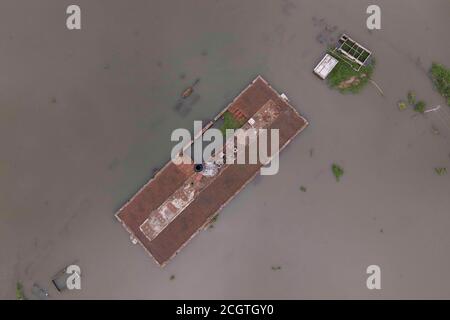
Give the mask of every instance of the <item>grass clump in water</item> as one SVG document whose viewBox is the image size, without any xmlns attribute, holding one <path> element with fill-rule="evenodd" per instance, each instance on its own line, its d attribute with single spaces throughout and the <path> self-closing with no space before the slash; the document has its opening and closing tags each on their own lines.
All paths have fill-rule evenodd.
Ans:
<svg viewBox="0 0 450 320">
<path fill-rule="evenodd" d="M 443 65 L 436 63 L 432 63 L 430 71 L 430 76 L 434 85 L 437 91 L 445 98 L 448 105 L 450 106 L 450 70 Z"/>
<path fill-rule="evenodd" d="M 333 164 L 332 167 L 332 171 L 335 177 L 337 182 L 341 181 L 340 180 L 340 179 L 344 173 L 344 171 L 342 167 L 341 167 L 337 164 Z"/>
<path fill-rule="evenodd" d="M 415 111 L 420 113 L 424 113 L 426 108 L 426 104 L 423 100 L 419 101 L 415 104 L 414 109 Z"/>
<path fill-rule="evenodd" d="M 16 296 L 17 300 L 26 300 L 22 283 L 18 282 L 16 284 Z"/>
</svg>

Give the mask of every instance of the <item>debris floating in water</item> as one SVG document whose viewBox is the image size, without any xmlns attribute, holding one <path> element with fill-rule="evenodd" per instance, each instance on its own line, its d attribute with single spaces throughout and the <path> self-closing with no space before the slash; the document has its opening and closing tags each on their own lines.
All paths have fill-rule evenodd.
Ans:
<svg viewBox="0 0 450 320">
<path fill-rule="evenodd" d="M 280 266 L 272 266 L 271 269 L 275 271 L 280 270 L 281 270 L 282 267 Z"/>
<path fill-rule="evenodd" d="M 190 96 L 194 91 L 194 87 L 197 85 L 200 80 L 201 79 L 197 78 L 192 85 L 184 90 L 181 96 L 185 99 L 186 98 Z"/>
</svg>

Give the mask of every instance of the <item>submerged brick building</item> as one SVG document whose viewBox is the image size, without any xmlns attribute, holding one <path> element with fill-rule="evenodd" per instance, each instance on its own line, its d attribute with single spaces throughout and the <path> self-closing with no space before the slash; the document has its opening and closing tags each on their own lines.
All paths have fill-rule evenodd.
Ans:
<svg viewBox="0 0 450 320">
<path fill-rule="evenodd" d="M 263 164 L 258 161 L 256 164 L 223 164 L 214 176 L 206 176 L 194 169 L 194 165 L 184 164 L 176 164 L 170 161 L 130 199 L 116 214 L 117 218 L 129 232 L 134 241 L 140 243 L 143 247 L 162 267 L 185 246 L 192 237 L 209 224 L 218 212 L 241 190 L 254 178 Z M 227 111 L 244 123 L 242 129 L 247 130 L 253 128 L 279 129 L 279 143 L 280 151 L 300 132 L 308 125 L 307 120 L 300 115 L 289 103 L 286 97 L 277 93 L 262 77 L 258 76 L 252 83 L 233 100 L 228 106 L 203 128 L 202 133 L 212 126 Z"/>
</svg>

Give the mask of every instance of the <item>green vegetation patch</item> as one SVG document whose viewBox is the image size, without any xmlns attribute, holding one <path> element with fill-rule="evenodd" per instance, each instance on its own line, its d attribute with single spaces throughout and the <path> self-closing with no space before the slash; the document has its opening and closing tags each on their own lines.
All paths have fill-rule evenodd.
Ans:
<svg viewBox="0 0 450 320">
<path fill-rule="evenodd" d="M 217 222 L 219 215 L 220 214 L 216 214 L 211 220 L 211 223 L 213 223 Z"/>
<path fill-rule="evenodd" d="M 415 111 L 420 113 L 424 113 L 426 108 L 426 103 L 423 101 L 419 101 L 415 104 L 414 109 Z"/>
<path fill-rule="evenodd" d="M 332 171 L 335 177 L 337 182 L 341 181 L 340 180 L 340 179 L 344 173 L 344 171 L 342 167 L 341 167 L 337 164 L 333 164 L 332 167 Z"/>
<path fill-rule="evenodd" d="M 24 292 L 23 285 L 19 282 L 17 282 L 16 285 L 16 296 L 17 300 L 26 300 Z"/>
<path fill-rule="evenodd" d="M 447 174 L 447 169 L 444 167 L 437 167 L 439 168 L 435 168 L 435 172 L 440 176 L 442 176 L 446 174 Z"/>
<path fill-rule="evenodd" d="M 359 68 L 359 65 L 347 59 L 339 53 L 331 50 L 329 50 L 328 53 L 337 59 L 338 63 L 328 76 L 327 79 L 328 84 L 330 87 L 338 90 L 342 93 L 358 93 L 363 89 L 370 79 L 373 73 L 375 62 L 374 58 L 367 66 L 361 66 L 358 72 L 355 69 Z"/>
<path fill-rule="evenodd" d="M 241 127 L 244 123 L 235 118 L 229 111 L 226 111 L 223 116 L 224 123 L 223 124 L 220 128 L 221 131 L 224 136 L 226 135 L 226 130 L 229 129 L 237 129 Z"/>
<path fill-rule="evenodd" d="M 403 110 L 407 108 L 407 105 L 412 106 L 414 110 L 415 111 L 419 113 L 424 113 L 426 110 L 426 103 L 422 100 L 417 100 L 416 97 L 416 93 L 411 90 L 407 92 L 407 103 L 403 101 L 398 102 L 398 106 L 400 110 Z"/>
<path fill-rule="evenodd" d="M 300 188 L 300 191 L 305 192 L 307 191 L 307 188 L 304 186 L 300 186 L 299 190 Z"/>
<path fill-rule="evenodd" d="M 435 63 L 433 63 L 431 68 L 430 71 L 430 75 L 434 85 L 437 91 L 445 98 L 448 105 L 450 106 L 450 69 L 447 68 L 443 65 Z"/>
<path fill-rule="evenodd" d="M 275 271 L 280 270 L 283 268 L 280 266 L 272 266 L 271 269 Z"/>
<path fill-rule="evenodd" d="M 416 95 L 414 91 L 409 91 L 407 94 L 407 99 L 408 103 L 410 106 L 414 106 L 416 103 Z"/>
<path fill-rule="evenodd" d="M 403 111 L 404 110 L 407 108 L 407 103 L 403 101 L 399 101 L 398 104 L 398 106 L 399 110 Z"/>
</svg>

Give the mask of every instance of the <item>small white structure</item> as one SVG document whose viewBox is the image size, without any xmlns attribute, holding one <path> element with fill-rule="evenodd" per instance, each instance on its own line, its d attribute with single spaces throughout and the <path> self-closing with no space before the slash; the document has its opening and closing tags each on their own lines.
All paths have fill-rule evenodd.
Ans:
<svg viewBox="0 0 450 320">
<path fill-rule="evenodd" d="M 282 99 L 288 102 L 289 102 L 289 100 L 286 94 L 284 93 L 283 92 L 280 96 Z"/>
<path fill-rule="evenodd" d="M 316 73 L 320 78 L 325 79 L 338 63 L 338 60 L 328 54 L 327 53 L 324 57 L 318 64 L 314 69 L 314 73 Z"/>
<path fill-rule="evenodd" d="M 137 238 L 132 235 L 130 235 L 130 240 L 133 244 L 137 244 L 138 242 Z"/>
</svg>

